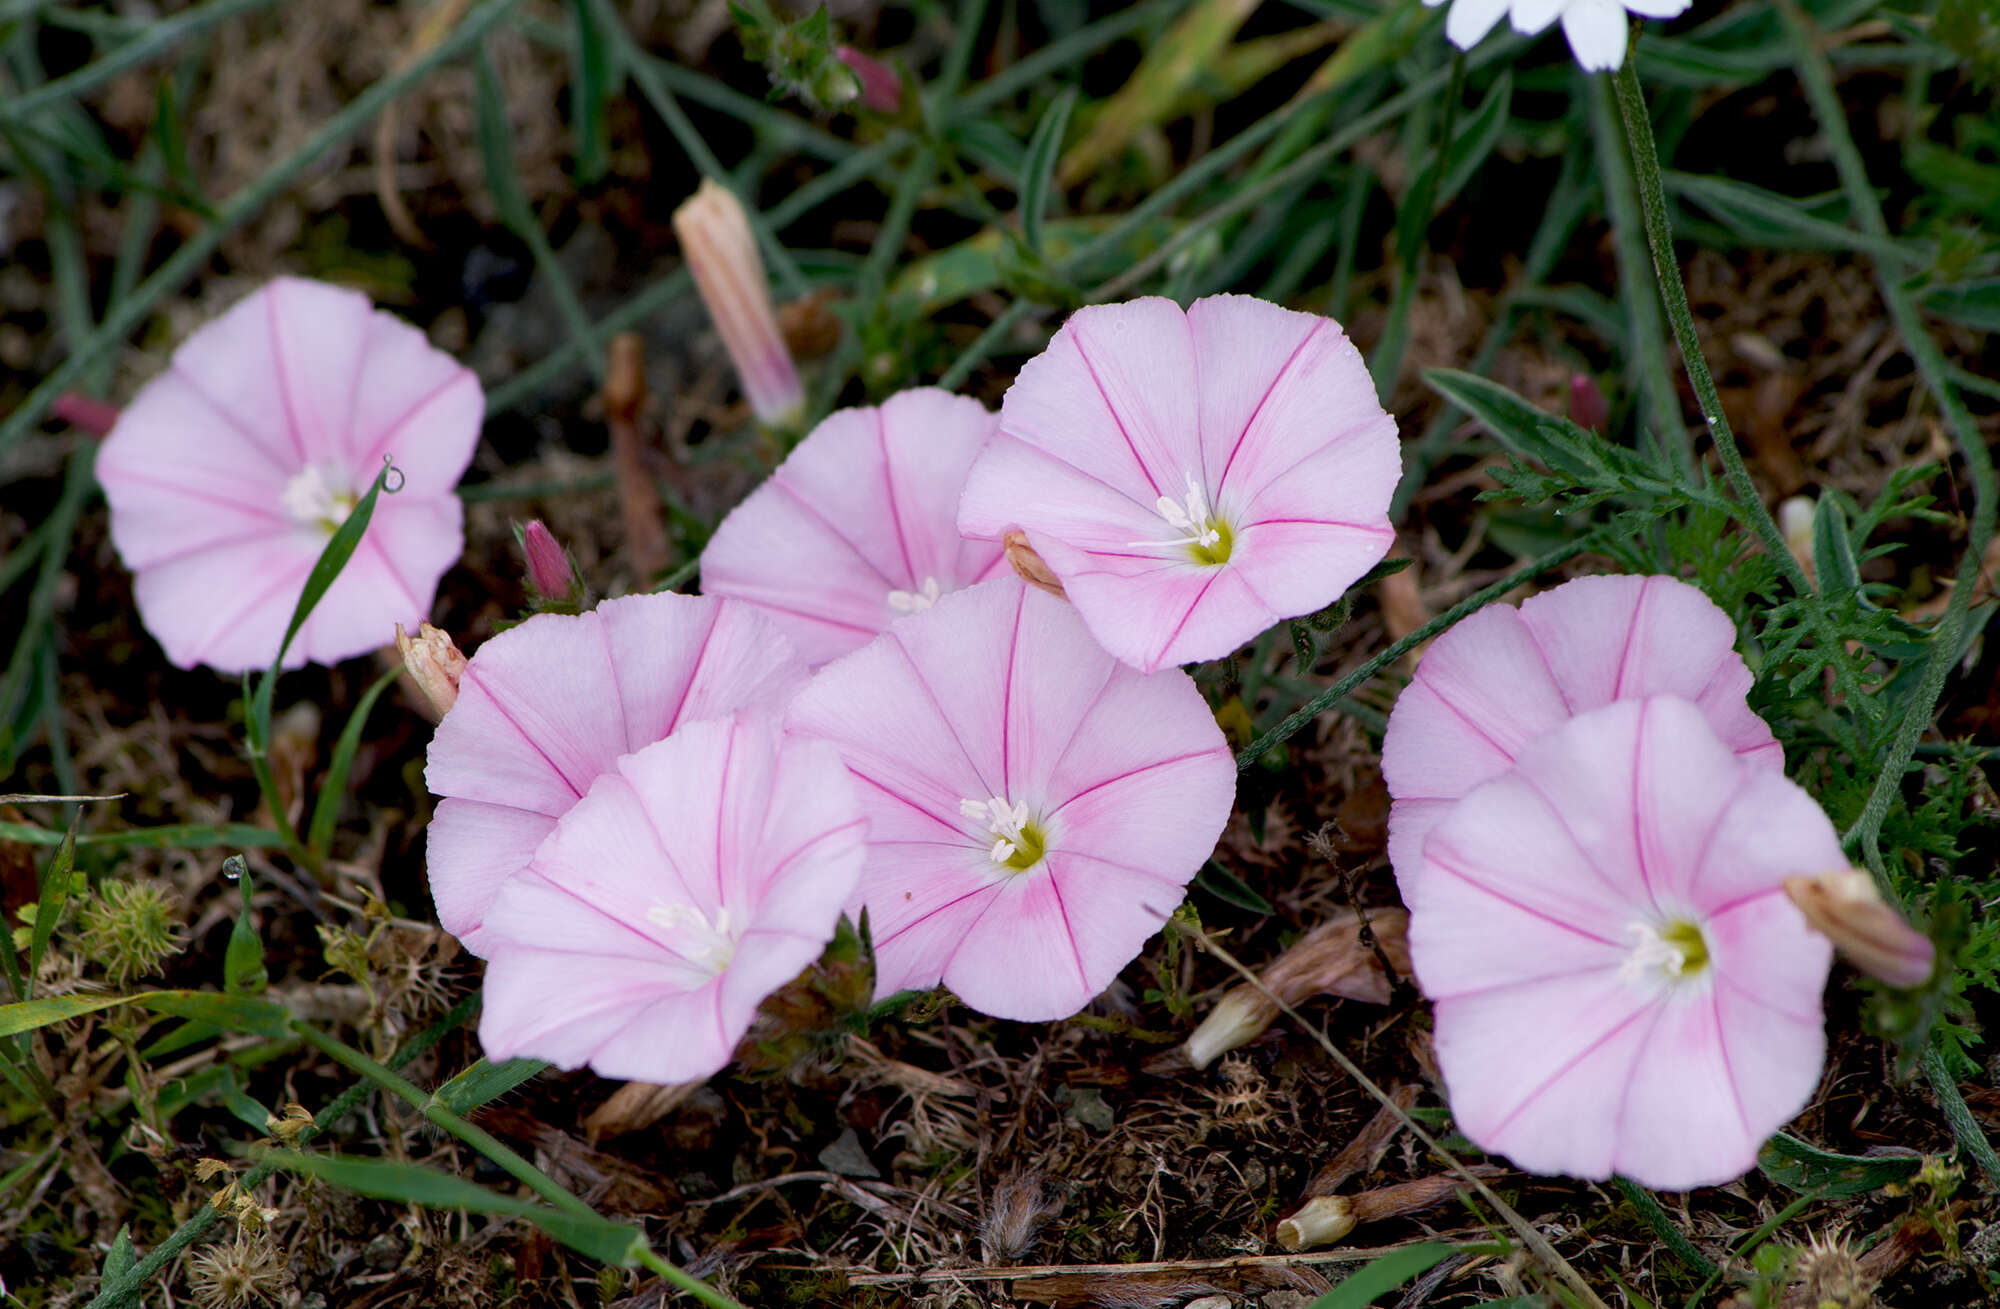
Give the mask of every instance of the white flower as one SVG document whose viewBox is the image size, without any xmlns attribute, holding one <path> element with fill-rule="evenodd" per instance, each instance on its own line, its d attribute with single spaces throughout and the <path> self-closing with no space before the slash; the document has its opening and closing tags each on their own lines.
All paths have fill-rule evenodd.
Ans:
<svg viewBox="0 0 2000 1309">
<path fill-rule="evenodd" d="M 1622 65 L 1627 45 L 1627 12 L 1658 19 L 1672 18 L 1686 11 L 1692 0 L 1452 0 L 1446 23 L 1446 36 L 1459 48 L 1467 51 L 1489 33 L 1504 13 L 1516 32 L 1525 35 L 1539 34 L 1558 18 L 1580 66 L 1587 71 L 1611 71 Z M 1447 0 L 1423 0 L 1428 7 L 1435 7 Z"/>
</svg>

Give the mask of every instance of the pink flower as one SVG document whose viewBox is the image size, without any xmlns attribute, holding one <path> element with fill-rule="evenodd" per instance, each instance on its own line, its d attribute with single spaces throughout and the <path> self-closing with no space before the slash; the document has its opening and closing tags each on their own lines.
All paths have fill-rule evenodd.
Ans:
<svg viewBox="0 0 2000 1309">
<path fill-rule="evenodd" d="M 1004 1018 L 1035 1022 L 1067 1017 L 1103 990 L 1161 926 L 1214 846 L 1233 803 L 1236 768 L 1221 732 L 1192 680 L 1177 670 L 1142 677 L 1100 649 L 1068 604 L 1007 576 L 950 595 L 820 672 L 792 704 L 788 726 L 832 741 L 859 782 L 871 838 L 856 904 L 866 908 L 875 952 L 877 996 L 944 983 L 974 1009 Z"/>
<path fill-rule="evenodd" d="M 140 617 L 177 667 L 205 664 L 231 674 L 271 664 L 311 569 L 330 537 L 391 456 L 402 475 L 401 492 L 381 495 L 365 537 L 286 653 L 286 666 L 334 662 L 385 645 L 396 622 L 412 628 L 428 617 L 440 577 L 463 551 L 462 508 L 453 491 L 479 436 L 485 400 L 474 374 L 428 344 L 422 333 L 349 290 L 297 278 L 278 278 L 190 336 L 124 411 L 97 458 L 96 471 L 110 505 L 112 539 L 134 579 Z"/>
<path fill-rule="evenodd" d="M 531 520 L 521 532 L 530 585 L 540 599 L 562 601 L 572 599 L 580 591 L 580 581 L 568 554 L 541 520 Z"/>
<path fill-rule="evenodd" d="M 869 108 L 881 113 L 893 113 L 900 107 L 902 94 L 901 79 L 894 70 L 873 57 L 847 45 L 835 46 L 835 57 L 855 74 L 860 86 L 860 100 Z"/>
<path fill-rule="evenodd" d="M 1782 750 L 1767 726 L 1744 702 L 1752 677 L 1733 647 L 1737 632 L 1728 617 L 1696 588 L 1667 576 L 1600 576 L 1577 579 L 1513 607 L 1489 605 L 1449 630 L 1426 651 L 1411 683 L 1398 698 L 1383 741 L 1383 773 L 1392 797 L 1388 851 L 1407 900 L 1426 836 L 1459 797 L 1511 767 L 1522 748 L 1575 716 L 1619 699 L 1668 693 L 1696 703 L 1725 743 L 1757 767 L 1783 771 Z"/>
<path fill-rule="evenodd" d="M 838 410 L 815 428 L 771 477 L 721 522 L 702 556 L 702 590 L 757 604 L 779 622 L 812 667 L 861 647 L 900 616 L 929 607 L 940 595 L 1008 570 L 999 544 L 961 538 L 955 516 L 968 469 L 997 424 L 993 415 L 975 401 L 928 388 L 899 392 L 878 408 Z"/>
<path fill-rule="evenodd" d="M 1043 353 L 1024 367 L 1003 402 L 999 432 L 972 469 L 958 519 L 966 535 L 997 540 L 1010 529 L 1022 529 L 1105 649 L 1142 671 L 1226 655 L 1274 623 L 1328 606 L 1384 555 L 1393 537 L 1386 514 L 1400 464 L 1395 425 L 1381 408 L 1359 354 L 1334 321 L 1239 295 L 1200 299 L 1187 313 L 1162 297 L 1083 309 L 1072 316 Z"/>
<path fill-rule="evenodd" d="M 664 1084 L 699 1080 L 721 1070 L 750 1026 L 760 1001 L 812 963 L 830 940 L 862 866 L 865 823 L 853 786 L 836 753 L 825 743 L 786 737 L 768 716 L 698 722 L 621 759 L 597 779 L 492 904 L 482 932 L 490 954 L 479 1034 L 489 1059 L 534 1056 L 570 1069 L 587 1063 L 602 1076 Z"/>
<path fill-rule="evenodd" d="M 1435 1004 L 1435 1049 L 1458 1125 L 1474 1143 L 1530 1171 L 1602 1179 L 1616 1172 L 1653 1189 L 1677 1190 L 1731 1180 L 1752 1167 L 1760 1144 L 1803 1106 L 1816 1086 L 1824 1050 L 1820 1001 L 1833 952 L 1785 896 L 1788 875 L 1842 863 L 1835 829 L 1808 795 L 1780 773 L 1743 758 L 1717 737 L 1700 709 L 1672 696 L 1620 701 L 1581 716 L 1526 746 L 1512 770 L 1470 792 L 1429 835 L 1411 898 L 1411 943 L 1416 979 Z"/>
<path fill-rule="evenodd" d="M 759 613 L 730 601 L 660 592 L 611 600 L 579 616 L 540 614 L 482 644 L 459 677 L 457 700 L 438 728 L 428 752 L 426 783 L 443 799 L 429 825 L 428 862 L 432 893 L 442 925 L 476 952 L 484 953 L 482 923 L 495 896 L 594 781 L 621 757 L 662 739 L 681 725 L 768 703 L 774 713 L 804 677 L 787 640 Z"/>
</svg>

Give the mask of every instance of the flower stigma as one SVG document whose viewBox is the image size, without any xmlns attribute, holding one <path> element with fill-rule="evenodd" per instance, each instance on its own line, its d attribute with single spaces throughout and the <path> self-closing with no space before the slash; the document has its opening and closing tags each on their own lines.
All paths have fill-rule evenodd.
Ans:
<svg viewBox="0 0 2000 1309">
<path fill-rule="evenodd" d="M 323 468 L 318 465 L 309 465 L 287 482 L 280 495 L 280 505 L 291 518 L 302 525 L 316 526 L 331 535 L 355 508 L 359 498 L 350 491 L 336 491 Z"/>
<path fill-rule="evenodd" d="M 986 822 L 988 832 L 996 837 L 989 852 L 992 863 L 1025 872 L 1041 860 L 1046 850 L 1046 837 L 1039 827 L 1031 821 L 1026 803 L 1009 806 L 1005 798 L 997 796 L 985 801 L 961 799 L 960 814 L 969 819 Z"/>
<path fill-rule="evenodd" d="M 921 586 L 908 590 L 892 590 L 888 592 L 887 602 L 891 610 L 900 616 L 924 611 L 936 603 L 941 596 L 943 590 L 935 576 L 925 576 Z"/>
<path fill-rule="evenodd" d="M 729 966 L 737 943 L 727 906 L 720 906 L 712 920 L 697 908 L 684 902 L 669 904 L 657 902 L 646 911 L 647 921 L 665 930 L 670 938 L 665 945 L 694 967 L 719 976 Z"/>
<path fill-rule="evenodd" d="M 1691 979 L 1706 968 L 1710 959 L 1708 946 L 1699 926 L 1688 919 L 1671 919 L 1660 929 L 1641 922 L 1628 923 L 1626 930 L 1634 939 L 1634 946 L 1619 969 L 1619 978 L 1629 982 L 1640 981 L 1656 971 L 1672 982 Z"/>
<path fill-rule="evenodd" d="M 1179 503 L 1169 496 L 1160 496 L 1155 505 L 1156 510 L 1169 526 L 1184 534 L 1165 542 L 1149 541 L 1127 543 L 1135 547 L 1156 548 L 1160 546 L 1183 547 L 1194 562 L 1205 565 L 1220 565 L 1230 558 L 1234 535 L 1228 524 L 1210 511 L 1203 490 L 1192 472 L 1186 474 L 1186 495 Z"/>
</svg>

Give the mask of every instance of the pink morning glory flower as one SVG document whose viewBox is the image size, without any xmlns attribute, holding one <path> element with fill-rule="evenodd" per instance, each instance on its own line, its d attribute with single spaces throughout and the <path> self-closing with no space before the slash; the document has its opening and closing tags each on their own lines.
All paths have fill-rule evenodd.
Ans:
<svg viewBox="0 0 2000 1309">
<path fill-rule="evenodd" d="M 271 665 L 311 568 L 334 532 L 391 457 L 402 475 L 400 492 L 381 495 L 360 546 L 286 652 L 286 664 L 331 663 L 386 645 L 397 622 L 413 630 L 428 617 L 440 577 L 463 552 L 462 507 L 453 491 L 479 437 L 485 399 L 474 374 L 428 344 L 421 331 L 372 306 L 360 292 L 286 276 L 264 286 L 191 335 L 123 412 L 97 457 L 96 473 L 111 508 L 111 538 L 135 578 L 135 599 L 143 622 L 178 667 L 206 664 L 229 674 Z"/>
<path fill-rule="evenodd" d="M 1142 676 L 1108 656 L 1065 602 L 1007 576 L 957 592 L 896 624 L 874 642 L 822 669 L 793 703 L 787 725 L 832 741 L 857 779 L 870 824 L 868 855 L 856 900 L 867 912 L 875 954 L 877 996 L 943 984 L 978 1011 L 1019 1021 L 1055 1020 L 1075 1013 L 1112 982 L 1179 904 L 1186 885 L 1212 851 L 1233 803 L 1236 767 L 1220 730 L 1193 681 L 1177 669 Z"/>
<path fill-rule="evenodd" d="M 659 592 L 610 600 L 581 615 L 540 614 L 482 644 L 459 674 L 457 698 L 436 731 L 427 758 L 426 783 L 442 799 L 428 827 L 428 876 L 441 924 L 475 952 L 484 953 L 482 923 L 493 898 L 596 779 L 621 757 L 660 740 L 681 725 L 768 703 L 774 714 L 803 678 L 803 670 L 782 634 L 760 613 L 731 601 Z"/>
<path fill-rule="evenodd" d="M 1071 316 L 1043 353 L 1024 366 L 1003 401 L 999 433 L 972 468 L 958 522 L 968 536 L 995 539 L 1017 529 L 1056 577 L 1104 649 L 1142 671 L 1224 656 L 1277 621 L 1323 609 L 1383 557 L 1393 537 L 1386 513 L 1401 465 L 1395 425 L 1380 405 L 1359 353 L 1334 321 L 1247 297 L 1227 295 L 1203 298 L 1186 311 L 1163 297 L 1086 308 Z"/>
<path fill-rule="evenodd" d="M 1817 1082 L 1824 1051 L 1820 1000 L 1833 953 L 1784 893 L 1789 875 L 1842 864 L 1840 843 L 1827 817 L 1799 786 L 1731 750 L 1697 707 L 1670 695 L 1620 701 L 1578 717 L 1525 747 L 1512 770 L 1470 792 L 1429 835 L 1411 899 L 1410 943 L 1417 982 L 1435 1004 L 1435 1049 L 1457 1123 L 1472 1141 L 1530 1171 L 1600 1179 L 1616 1173 L 1653 1189 L 1678 1190 L 1732 1180 L 1752 1167 L 1760 1144 L 1805 1105 Z"/>
<path fill-rule="evenodd" d="M 785 736 L 767 714 L 696 722 L 625 757 L 598 777 L 489 908 L 481 935 L 489 952 L 479 1036 L 489 1058 L 537 1057 L 570 1069 L 586 1063 L 602 1076 L 664 1084 L 701 1080 L 725 1066 L 763 999 L 812 963 L 831 939 L 863 864 L 865 823 L 853 784 L 835 751 L 825 743 Z"/>
<path fill-rule="evenodd" d="M 1574 716 L 1620 699 L 1667 693 L 1694 702 L 1728 746 L 1757 767 L 1783 771 L 1782 748 L 1744 700 L 1753 678 L 1733 647 L 1737 632 L 1729 617 L 1695 587 L 1668 576 L 1598 576 L 1575 579 L 1514 607 L 1489 605 L 1446 632 L 1424 654 L 1412 681 L 1398 698 L 1383 740 L 1383 773 L 1392 797 L 1388 851 L 1406 897 L 1419 864 L 1424 837 L 1459 797 L 1511 767 L 1522 748 Z"/>
<path fill-rule="evenodd" d="M 955 518 L 968 469 L 996 425 L 996 417 L 975 401 L 932 388 L 901 391 L 879 407 L 838 410 L 817 426 L 766 482 L 722 520 L 701 558 L 703 592 L 734 597 L 762 607 L 783 627 L 810 667 L 866 645 L 895 618 L 929 607 L 942 594 L 1007 571 L 999 544 L 961 537 Z"/>
</svg>

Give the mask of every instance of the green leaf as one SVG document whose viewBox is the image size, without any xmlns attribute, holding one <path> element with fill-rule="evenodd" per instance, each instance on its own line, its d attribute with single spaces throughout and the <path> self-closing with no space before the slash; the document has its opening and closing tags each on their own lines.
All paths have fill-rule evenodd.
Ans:
<svg viewBox="0 0 2000 1309">
<path fill-rule="evenodd" d="M 1077 99 L 1077 89 L 1073 86 L 1065 89 L 1044 113 L 1029 144 L 1019 202 L 1025 243 L 1036 255 L 1045 257 L 1043 246 L 1043 220 L 1053 186 L 1054 174 L 1069 120 Z"/>
<path fill-rule="evenodd" d="M 1423 373 L 1427 385 L 1480 422 L 1509 450 L 1524 458 L 1532 459 L 1555 471 L 1586 479 L 1596 479 L 1605 469 L 1597 453 L 1603 443 L 1566 418 L 1555 416 L 1531 405 L 1501 385 L 1463 371 L 1434 368 Z"/>
<path fill-rule="evenodd" d="M 105 1281 L 124 1276 L 138 1261 L 131 1235 L 130 1226 L 126 1223 L 119 1231 L 107 1253 L 101 1272 L 100 1280 Z"/>
<path fill-rule="evenodd" d="M 64 995 L 0 1006 L 0 1036 L 11 1036 L 127 1002 L 128 997 Z"/>
<path fill-rule="evenodd" d="M 256 994 L 263 991 L 268 980 L 262 943 L 254 922 L 251 898 L 251 882 L 243 856 L 233 855 L 224 861 L 225 876 L 237 880 L 240 887 L 241 907 L 233 924 L 225 955 L 224 988 L 230 994 Z"/>
<path fill-rule="evenodd" d="M 1317 661 L 1318 655 L 1317 647 L 1308 628 L 1297 619 L 1290 619 L 1287 624 L 1292 642 L 1295 658 L 1302 671 L 1310 671 Z"/>
<path fill-rule="evenodd" d="M 31 999 L 40 964 L 73 886 L 74 851 L 81 810 L 79 806 L 59 847 L 42 879 L 32 932 L 28 966 L 21 993 L 23 999 Z M 11 957 L 11 941 L 7 947 Z"/>
<path fill-rule="evenodd" d="M 1193 881 L 1194 886 L 1221 901 L 1259 915 L 1269 915 L 1276 912 L 1271 904 L 1234 874 L 1213 860 L 1208 860 L 1198 872 Z"/>
<path fill-rule="evenodd" d="M 1378 1257 L 1351 1273 L 1331 1290 L 1312 1303 L 1309 1309 L 1361 1309 L 1426 1272 L 1454 1252 L 1454 1247 L 1442 1243 L 1428 1242 L 1402 1247 Z"/>
<path fill-rule="evenodd" d="M 273 1037 L 290 1036 L 290 1013 L 274 1002 L 202 991 L 164 990 L 121 996 L 91 996 L 69 995 L 25 1001 L 0 1007 L 0 1036 L 9 1036 L 129 1002 L 159 1012 L 212 1024 L 226 1029 Z"/>
<path fill-rule="evenodd" d="M 508 121 L 505 95 L 488 50 L 482 46 L 475 61 L 477 133 L 487 184 L 496 208 L 504 222 L 518 232 L 535 226 L 533 212 L 519 179 L 513 153 L 513 131 Z"/>
<path fill-rule="evenodd" d="M 1350 593 L 1399 573 L 1413 565 L 1415 561 L 1414 557 L 1383 558 L 1347 588 Z"/>
<path fill-rule="evenodd" d="M 2000 278 L 1932 287 L 1923 294 L 1922 302 L 1925 309 L 1940 316 L 1949 318 L 1984 331 L 2000 332 Z"/>
<path fill-rule="evenodd" d="M 612 79 L 610 46 L 599 29 L 590 0 L 571 0 L 570 9 L 573 22 L 571 100 L 571 113 L 576 145 L 576 179 L 583 186 L 594 185 L 606 173 L 608 153 L 605 108 Z"/>
<path fill-rule="evenodd" d="M 495 1065 L 482 1057 L 452 1078 L 431 1096 L 431 1102 L 462 1116 L 502 1095 L 538 1075 L 550 1066 L 547 1062 L 530 1058 L 509 1059 Z"/>
<path fill-rule="evenodd" d="M 495 1192 L 450 1174 L 417 1165 L 382 1160 L 324 1156 L 284 1150 L 255 1151 L 255 1158 L 291 1172 L 315 1177 L 364 1196 L 431 1207 L 523 1218 L 579 1253 L 605 1264 L 628 1268 L 637 1266 L 639 1254 L 648 1247 L 641 1230 L 600 1217 L 574 1215 Z"/>
<path fill-rule="evenodd" d="M 397 680 L 402 671 L 400 665 L 385 672 L 366 690 L 349 717 L 337 742 L 321 785 L 308 826 L 307 846 L 323 856 L 327 851 L 345 792 L 347 779 L 369 715 L 382 693 Z"/>
<path fill-rule="evenodd" d="M 1818 590 L 1829 596 L 1860 592 L 1861 581 L 1845 514 L 1838 499 L 1830 494 L 1821 496 L 1814 509 L 1812 546 Z"/>
<path fill-rule="evenodd" d="M 274 1116 L 267 1107 L 244 1091 L 232 1066 L 225 1064 L 221 1066 L 223 1075 L 218 1089 L 223 1103 L 233 1116 L 260 1135 L 269 1133 L 270 1121 Z"/>
<path fill-rule="evenodd" d="M 117 849 L 121 848 L 196 849 L 223 846 L 265 848 L 284 845 L 284 837 L 278 832 L 245 824 L 176 824 L 105 833 L 82 833 L 74 839 L 79 846 Z M 68 839 L 63 832 L 14 821 L 0 821 L 0 839 L 38 846 L 56 846 Z"/>
<path fill-rule="evenodd" d="M 1397 251 L 1410 252 L 1421 246 L 1433 216 L 1447 205 L 1493 149 L 1507 124 L 1512 90 L 1511 73 L 1503 72 L 1474 115 L 1454 128 L 1450 148 L 1446 149 L 1441 183 L 1433 180 L 1439 176 L 1438 151 L 1433 151 L 1430 160 L 1411 187 L 1397 217 Z"/>
<path fill-rule="evenodd" d="M 1795 1191 L 1831 1196 L 1848 1196 L 1872 1192 L 1892 1184 L 1907 1182 L 1923 1165 L 1918 1154 L 1865 1157 L 1841 1155 L 1821 1150 L 1785 1133 L 1778 1133 L 1769 1139 L 1759 1152 L 1758 1167 L 1770 1179 Z"/>
</svg>

